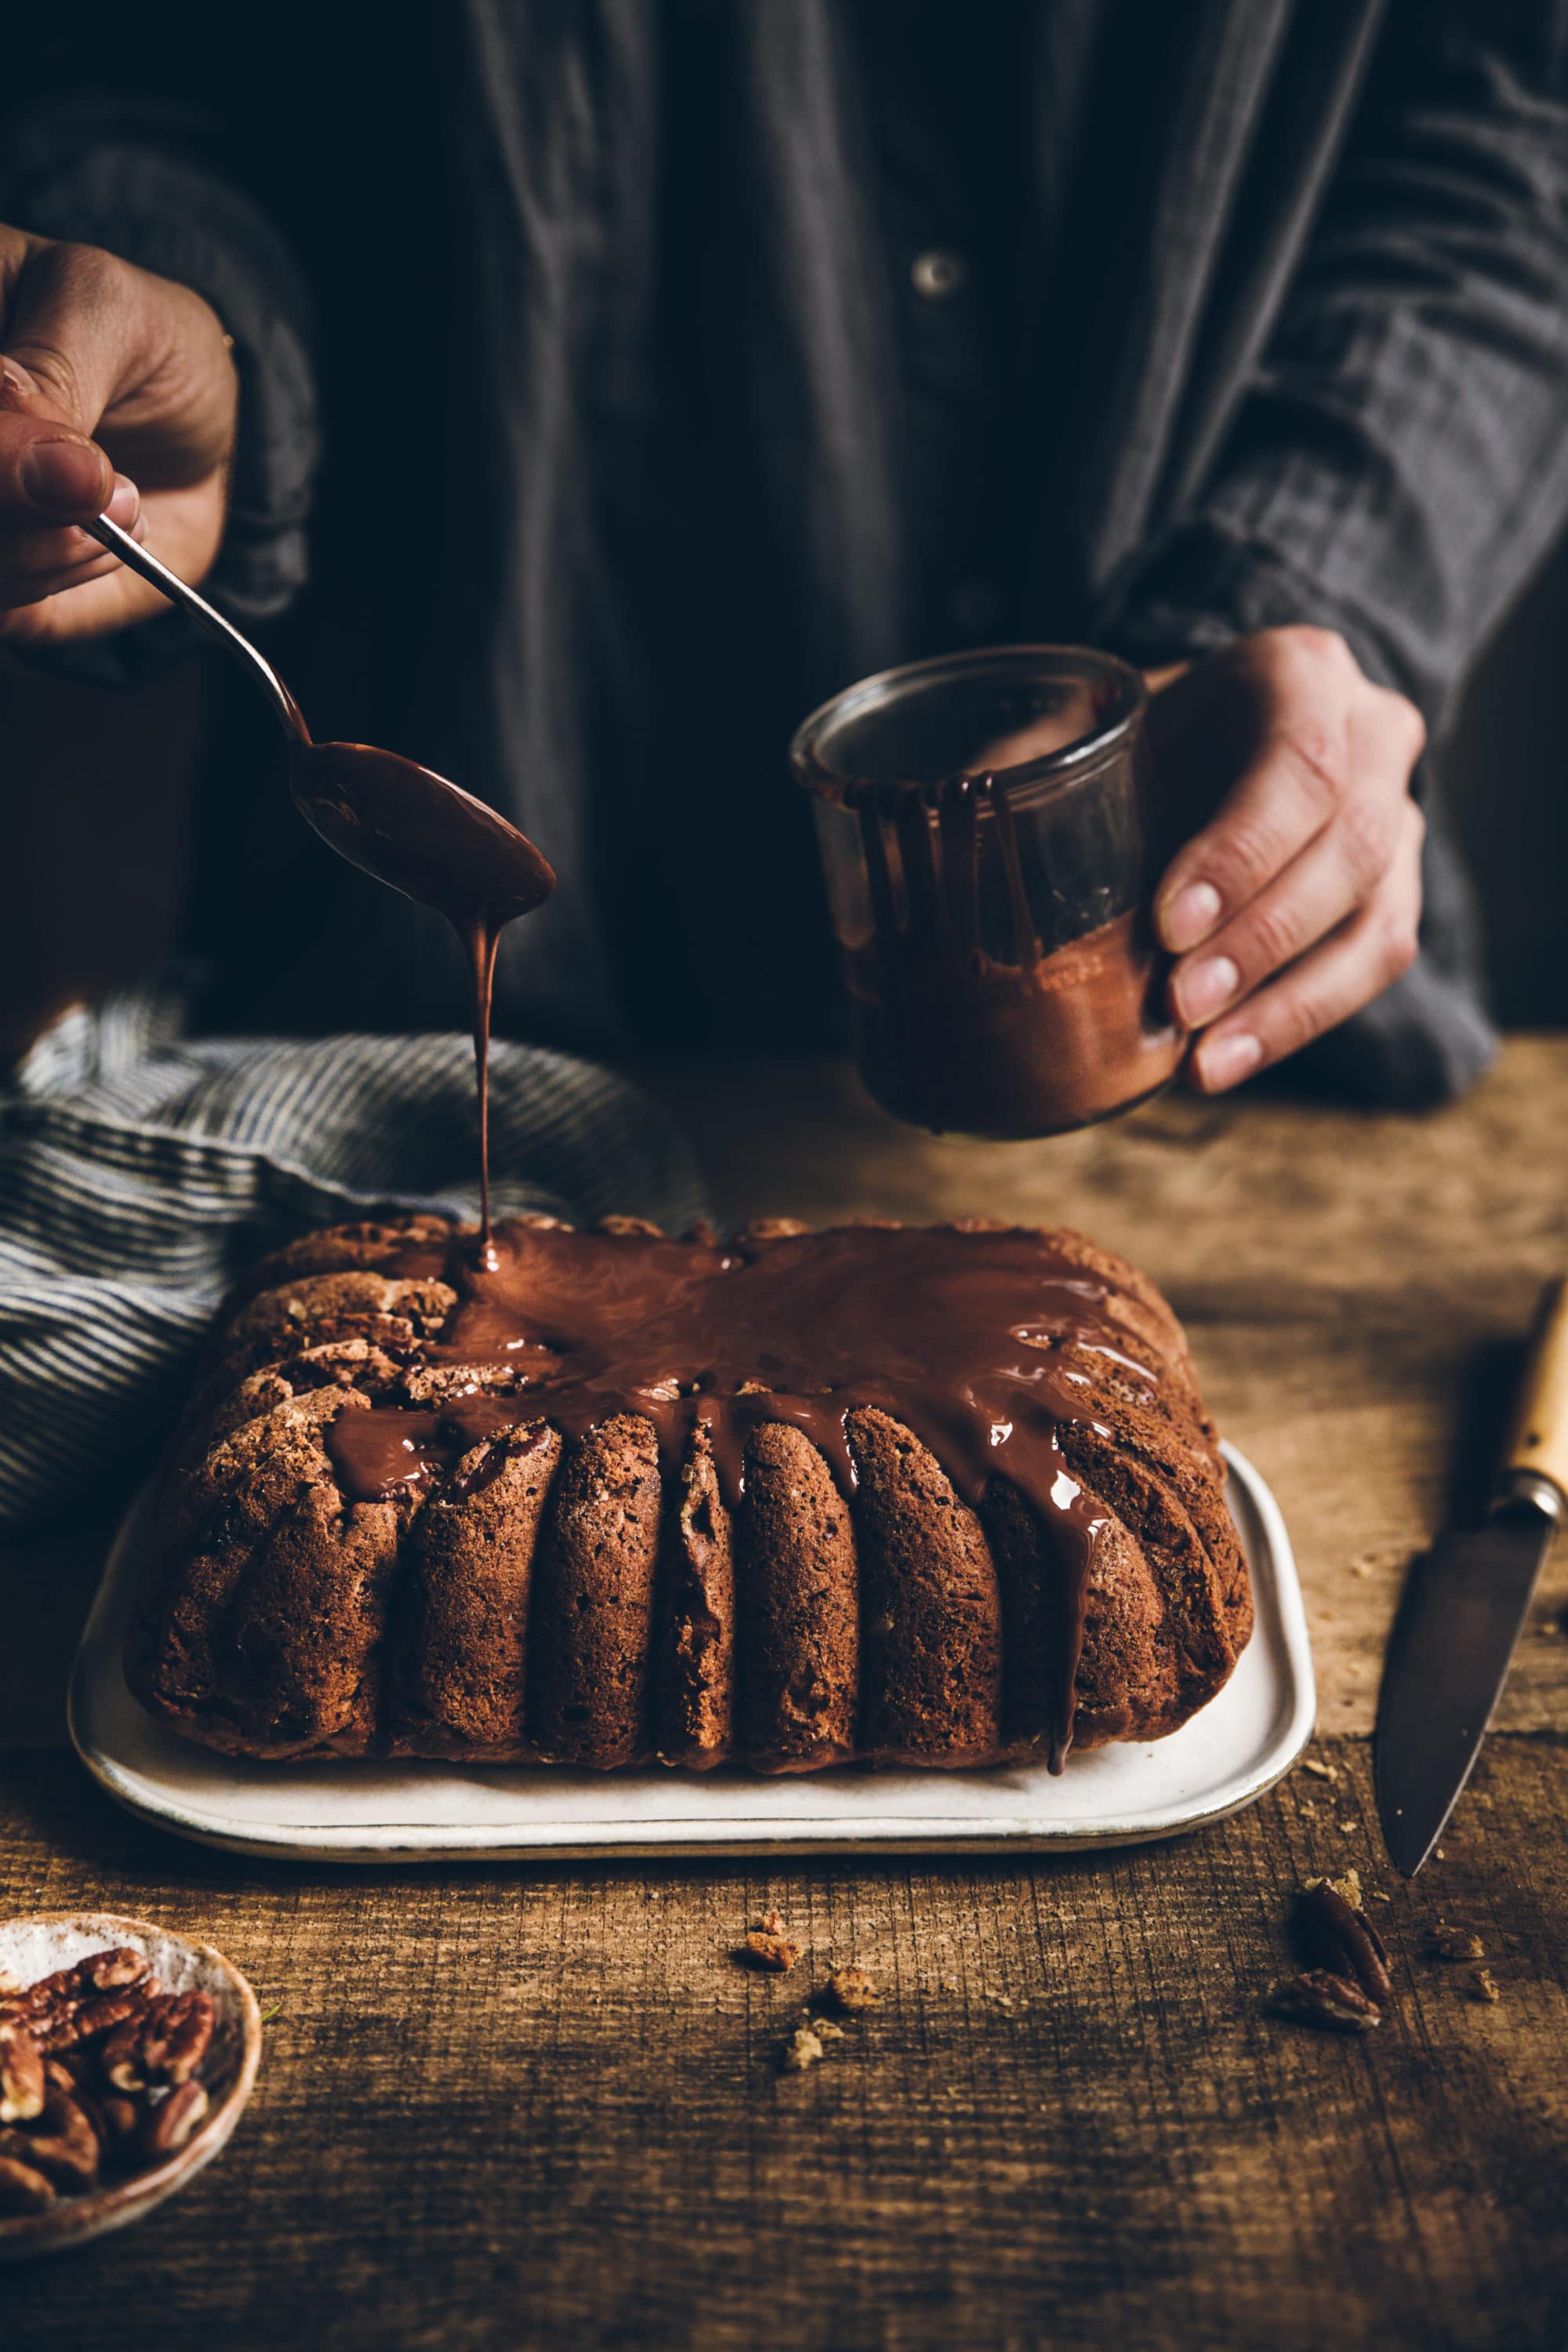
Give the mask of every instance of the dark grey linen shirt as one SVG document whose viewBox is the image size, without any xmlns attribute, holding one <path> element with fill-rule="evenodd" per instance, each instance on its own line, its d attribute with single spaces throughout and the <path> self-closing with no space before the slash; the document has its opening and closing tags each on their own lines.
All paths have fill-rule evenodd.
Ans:
<svg viewBox="0 0 1568 2352">
<path fill-rule="evenodd" d="M 243 388 L 235 509 L 215 592 L 253 624 L 289 612 L 275 641 L 317 731 L 393 743 L 489 796 L 542 843 L 562 876 L 557 899 L 504 941 L 497 999 L 504 1026 L 580 1045 L 817 1036 L 837 994 L 808 816 L 783 758 L 798 716 L 860 673 L 966 641 L 1094 640 L 1152 664 L 1288 621 L 1341 629 L 1369 674 L 1415 697 L 1438 736 L 1467 663 L 1568 513 L 1568 0 L 452 0 L 348 26 L 333 11 L 171 12 L 44 34 L 0 163 L 0 218 L 100 243 L 206 293 L 235 337 Z M 459 1003 L 456 961 L 435 919 L 329 860 L 286 814 L 273 749 L 233 735 L 213 777 L 199 847 L 214 1021 L 277 1027 L 450 1025 Z M 1421 958 L 1394 989 L 1300 1061 L 1301 1079 L 1360 1099 L 1420 1105 L 1458 1090 L 1490 1055 L 1466 886 L 1438 824 L 1429 837 Z M 153 627 L 107 656 L 129 666 L 172 632 Z"/>
</svg>

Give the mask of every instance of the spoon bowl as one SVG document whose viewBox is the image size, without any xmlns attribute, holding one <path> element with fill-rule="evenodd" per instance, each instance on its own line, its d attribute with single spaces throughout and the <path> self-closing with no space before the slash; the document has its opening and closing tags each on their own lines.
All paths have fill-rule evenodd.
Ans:
<svg viewBox="0 0 1568 2352">
<path fill-rule="evenodd" d="M 556 879 L 549 864 L 528 838 L 486 803 L 410 759 L 360 743 L 297 744 L 289 764 L 294 804 L 313 830 L 345 860 L 405 895 L 450 915 L 457 906 L 499 925 L 539 906 L 550 894 Z"/>
</svg>

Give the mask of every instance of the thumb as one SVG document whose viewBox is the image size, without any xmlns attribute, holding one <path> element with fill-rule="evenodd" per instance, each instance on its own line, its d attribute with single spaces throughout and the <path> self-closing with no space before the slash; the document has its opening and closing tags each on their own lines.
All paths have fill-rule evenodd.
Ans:
<svg viewBox="0 0 1568 2352">
<path fill-rule="evenodd" d="M 30 372 L 8 356 L 0 360 L 0 520 L 85 520 L 100 515 L 114 492 L 114 470 L 104 453 L 59 412 L 59 405 L 44 393 Z"/>
<path fill-rule="evenodd" d="M 39 245 L 27 253 L 10 286 L 5 307 L 5 352 L 0 358 L 0 516 L 83 520 L 99 514 L 113 492 L 114 468 L 89 436 L 115 394 L 132 324 L 125 272 L 108 256 L 85 246 Z"/>
</svg>

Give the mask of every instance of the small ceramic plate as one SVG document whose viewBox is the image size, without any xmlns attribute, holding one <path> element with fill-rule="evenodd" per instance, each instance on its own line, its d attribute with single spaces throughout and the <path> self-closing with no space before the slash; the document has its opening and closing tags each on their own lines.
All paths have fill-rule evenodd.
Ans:
<svg viewBox="0 0 1568 2352">
<path fill-rule="evenodd" d="M 199 2072 L 211 2103 L 207 2117 L 183 2147 L 163 2162 L 76 2196 L 65 2195 L 42 2213 L 0 2218 L 0 2261 L 56 2252 L 128 2225 L 186 2185 L 226 2145 L 253 2087 L 261 2051 L 261 2021 L 255 1995 L 246 1978 L 214 1948 L 195 1945 L 143 1922 L 100 1913 L 47 1913 L 0 1922 L 0 1981 L 25 1987 L 97 1951 L 128 1945 L 143 1952 L 166 1991 L 203 1989 L 213 1998 L 216 2017 L 213 2039 Z"/>
<path fill-rule="evenodd" d="M 889 1853 L 1081 1850 L 1156 1839 L 1193 1830 L 1253 1801 L 1287 1771 L 1311 1735 L 1316 1699 L 1306 1622 L 1288 1532 L 1268 1486 L 1242 1455 L 1227 1446 L 1229 1507 L 1252 1570 L 1256 1632 L 1226 1688 L 1176 1733 L 1157 1742 L 1113 1744 L 1074 1758 L 1058 1777 L 1040 1765 L 964 1771 L 845 1769 L 773 1778 L 729 1768 L 700 1774 L 658 1769 L 598 1774 L 559 1768 L 360 1761 L 271 1765 L 223 1758 L 192 1745 L 153 1718 L 130 1694 L 121 1664 L 123 1633 L 140 1570 L 138 1513 L 132 1513 L 111 1556 L 79 1652 L 68 1700 L 71 1737 L 89 1769 L 110 1794 L 138 1815 L 205 1843 L 256 1854 L 404 1864 L 471 1858 L 878 1851 Z"/>
</svg>

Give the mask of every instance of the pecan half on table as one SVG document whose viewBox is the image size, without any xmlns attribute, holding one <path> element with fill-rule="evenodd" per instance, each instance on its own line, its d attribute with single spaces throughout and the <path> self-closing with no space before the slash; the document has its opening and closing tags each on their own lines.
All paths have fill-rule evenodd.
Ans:
<svg viewBox="0 0 1568 2352">
<path fill-rule="evenodd" d="M 1270 2002 L 1277 2013 L 1305 2022 L 1342 2032 L 1363 2032 L 1382 2022 L 1383 2011 L 1352 1980 L 1328 1970 L 1305 1971 L 1275 1986 Z"/>
<path fill-rule="evenodd" d="M 1312 1881 L 1299 1899 L 1298 1916 L 1302 1937 L 1319 1965 L 1272 1987 L 1268 2004 L 1275 2013 L 1302 2022 L 1342 2032 L 1364 2032 L 1380 2024 L 1394 1994 L 1386 1948 L 1378 1931 L 1359 1904 L 1359 1882 L 1353 1874 L 1338 1884 L 1327 1878 Z M 1358 1900 L 1347 1900 L 1346 1885 Z"/>
</svg>

